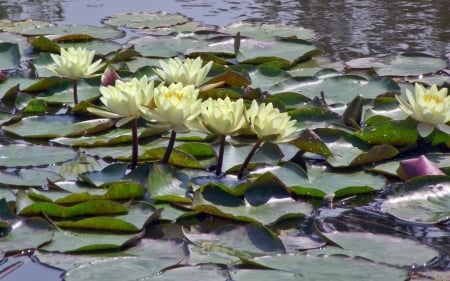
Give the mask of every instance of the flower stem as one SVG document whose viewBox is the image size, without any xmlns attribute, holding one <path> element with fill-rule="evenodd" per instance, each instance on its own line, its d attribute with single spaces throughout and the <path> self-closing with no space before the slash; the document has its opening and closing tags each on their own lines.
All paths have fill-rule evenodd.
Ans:
<svg viewBox="0 0 450 281">
<path fill-rule="evenodd" d="M 137 123 L 137 119 L 133 119 L 131 122 L 132 142 L 132 156 L 130 168 L 132 169 L 136 168 L 136 167 L 138 163 L 138 142 Z"/>
<path fill-rule="evenodd" d="M 218 158 L 216 168 L 215 174 L 219 177 L 222 173 L 223 160 L 224 152 L 225 145 L 226 135 L 221 135 L 220 138 L 220 142 Z"/>
<path fill-rule="evenodd" d="M 246 170 L 248 165 L 249 165 L 250 161 L 259 148 L 263 142 L 263 141 L 258 139 L 258 140 L 253 147 L 247 156 L 242 165 L 239 171 L 238 175 L 238 179 L 241 179 L 245 176 L 243 175 Z"/>
<path fill-rule="evenodd" d="M 169 163 L 169 159 L 175 143 L 176 137 L 176 132 L 173 130 L 172 130 L 168 145 L 165 153 L 163 158 L 161 162 L 163 164 L 167 164 Z"/>
<path fill-rule="evenodd" d="M 77 87 L 77 80 L 73 79 L 72 82 L 73 80 L 73 95 L 74 105 L 77 105 L 78 103 Z"/>
</svg>

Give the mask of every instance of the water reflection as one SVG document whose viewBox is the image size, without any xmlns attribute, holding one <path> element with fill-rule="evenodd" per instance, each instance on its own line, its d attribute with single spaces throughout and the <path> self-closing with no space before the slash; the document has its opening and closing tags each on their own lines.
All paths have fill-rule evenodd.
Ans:
<svg viewBox="0 0 450 281">
<path fill-rule="evenodd" d="M 320 35 L 319 42 L 335 59 L 344 59 L 372 55 L 387 54 L 408 51 L 428 52 L 439 56 L 450 52 L 450 0 L 434 0 L 396 1 L 394 7 L 392 1 L 386 0 L 373 1 L 369 0 L 337 0 L 333 1 L 313 0 L 227 0 L 223 1 L 201 0 L 173 0 L 148 2 L 144 0 L 113 2 L 106 0 L 72 0 L 58 1 L 8 0 L 0 2 L 0 18 L 8 18 L 16 20 L 28 18 L 75 24 L 100 24 L 100 19 L 120 12 L 128 12 L 145 11 L 154 12 L 162 10 L 169 12 L 180 12 L 196 20 L 211 24 L 224 25 L 241 20 L 251 20 L 261 22 L 280 22 L 300 25 L 316 30 Z"/>
</svg>

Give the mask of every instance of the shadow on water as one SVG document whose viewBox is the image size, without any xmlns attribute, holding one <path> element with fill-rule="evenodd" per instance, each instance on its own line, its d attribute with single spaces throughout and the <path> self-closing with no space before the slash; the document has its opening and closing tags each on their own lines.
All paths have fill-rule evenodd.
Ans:
<svg viewBox="0 0 450 281">
<path fill-rule="evenodd" d="M 402 52 L 425 52 L 440 56 L 450 52 L 450 0 L 395 1 L 381 0 L 377 1 L 363 0 L 328 1 L 316 0 L 251 0 L 233 1 L 177 0 L 157 1 L 135 0 L 137 1 L 79 0 L 48 1 L 8 0 L 0 2 L 0 18 L 45 20 L 65 24 L 78 24 L 99 25 L 101 18 L 119 13 L 145 11 L 149 12 L 164 11 L 171 13 L 179 12 L 203 23 L 222 26 L 241 20 L 250 20 L 258 22 L 284 23 L 298 25 L 315 30 L 319 35 L 318 42 L 333 59 L 344 59 Z"/>
</svg>

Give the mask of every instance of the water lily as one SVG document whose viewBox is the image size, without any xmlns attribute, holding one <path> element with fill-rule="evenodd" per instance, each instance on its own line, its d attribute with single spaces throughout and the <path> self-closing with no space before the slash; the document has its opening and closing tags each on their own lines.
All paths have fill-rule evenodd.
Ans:
<svg viewBox="0 0 450 281">
<path fill-rule="evenodd" d="M 183 61 L 177 57 L 175 58 L 170 58 L 167 62 L 161 59 L 159 62 L 161 68 L 155 68 L 154 71 L 162 80 L 169 84 L 177 82 L 182 84 L 186 86 L 189 85 L 193 85 L 196 87 L 200 86 L 204 81 L 206 77 L 212 66 L 212 61 L 208 62 L 207 64 L 203 65 L 203 61 L 199 56 L 195 59 L 187 58 Z"/>
<path fill-rule="evenodd" d="M 235 101 L 231 101 L 229 97 L 224 98 L 226 99 L 214 99 L 210 98 L 202 103 L 200 119 L 201 125 L 205 127 L 207 131 L 220 136 L 221 140 L 220 143 L 218 159 L 216 169 L 216 175 L 220 175 L 221 173 L 223 158 L 226 136 L 234 135 L 246 125 L 246 120 L 244 114 L 245 109 L 243 99 L 239 99 Z"/>
<path fill-rule="evenodd" d="M 265 103 L 259 104 L 254 99 L 251 105 L 245 113 L 249 126 L 249 130 L 257 136 L 258 140 L 244 161 L 238 174 L 238 177 L 241 178 L 251 159 L 263 142 L 268 141 L 276 143 L 281 143 L 288 142 L 296 138 L 296 133 L 297 129 L 296 124 L 296 120 L 291 120 L 289 115 L 285 112 L 281 113 L 278 108 L 274 108 L 272 103 L 264 104 Z"/>
<path fill-rule="evenodd" d="M 96 72 L 104 67 L 105 63 L 100 59 L 94 62 L 93 61 L 95 55 L 95 51 L 90 51 L 86 49 L 81 47 L 77 48 L 69 47 L 67 50 L 63 48 L 60 49 L 60 55 L 52 54 L 51 53 L 51 57 L 55 64 L 53 65 L 47 66 L 48 69 L 57 75 L 71 79 L 73 82 L 74 103 L 77 104 L 78 102 L 77 91 L 77 81 L 82 78 L 88 78 L 97 76 Z"/>
<path fill-rule="evenodd" d="M 95 108 L 91 107 L 86 109 L 90 112 L 105 118 L 115 118 L 119 119 L 115 126 L 119 127 L 131 121 L 132 135 L 132 162 L 131 167 L 137 166 L 138 150 L 137 121 L 143 114 L 140 108 L 144 104 L 150 104 L 154 95 L 154 81 L 149 82 L 146 76 L 144 76 L 140 79 L 134 78 L 129 81 L 116 80 L 114 85 L 104 86 L 100 87 L 101 96 L 100 99 L 105 106 L 104 108 Z"/>
<path fill-rule="evenodd" d="M 166 152 L 162 162 L 167 165 L 176 137 L 176 133 L 181 133 L 189 131 L 189 123 L 193 122 L 198 117 L 201 112 L 201 101 L 198 97 L 199 91 L 192 85 L 185 86 L 181 83 L 173 83 L 168 86 L 161 85 L 155 89 L 153 102 L 144 104 L 147 106 L 141 106 L 141 110 L 144 114 L 144 118 L 153 122 L 157 122 L 159 125 L 171 128 L 172 132 Z"/>
<path fill-rule="evenodd" d="M 414 95 L 410 90 L 406 89 L 407 100 L 400 96 L 396 96 L 402 110 L 408 115 L 419 122 L 417 126 L 418 133 L 421 137 L 425 137 L 432 133 L 432 131 L 436 128 L 445 133 L 450 134 L 450 126 L 444 124 L 450 121 L 450 96 L 447 96 L 448 90 L 447 88 L 438 89 L 436 85 L 434 85 L 427 89 L 422 85 L 416 82 L 415 87 L 415 91 Z"/>
</svg>

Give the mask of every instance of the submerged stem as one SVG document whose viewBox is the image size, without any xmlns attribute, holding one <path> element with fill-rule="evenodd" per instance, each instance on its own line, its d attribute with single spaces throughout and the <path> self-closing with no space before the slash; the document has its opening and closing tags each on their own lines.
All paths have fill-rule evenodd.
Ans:
<svg viewBox="0 0 450 281">
<path fill-rule="evenodd" d="M 263 141 L 258 139 L 258 140 L 253 147 L 247 156 L 242 165 L 239 171 L 238 175 L 238 179 L 242 179 L 244 176 L 244 172 L 246 171 L 248 164 L 249 166 L 250 161 L 259 148 L 263 142 Z"/>
<path fill-rule="evenodd" d="M 131 122 L 132 138 L 132 157 L 131 164 L 130 168 L 133 169 L 137 166 L 138 162 L 138 142 L 137 123 L 137 119 L 133 119 Z"/>
<path fill-rule="evenodd" d="M 73 95 L 74 105 L 77 105 L 78 103 L 77 87 L 77 80 L 75 79 L 71 80 L 73 81 Z"/>
<path fill-rule="evenodd" d="M 163 158 L 161 162 L 163 164 L 168 164 L 170 156 L 174 146 L 176 138 L 176 132 L 172 129 L 171 135 L 169 141 L 166 151 Z"/>
<path fill-rule="evenodd" d="M 220 138 L 220 142 L 218 158 L 216 168 L 215 174 L 218 176 L 219 176 L 222 174 L 222 170 L 224 153 L 225 143 L 226 139 L 226 135 L 221 135 Z"/>
</svg>

